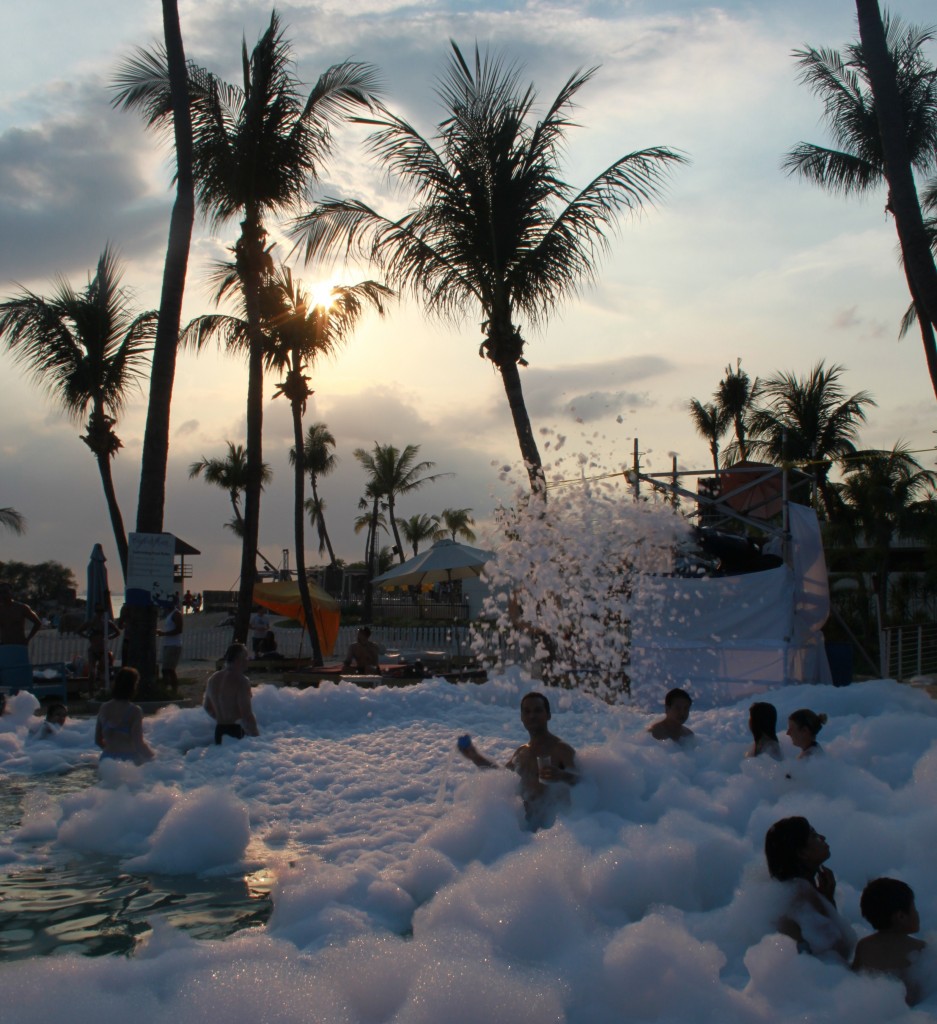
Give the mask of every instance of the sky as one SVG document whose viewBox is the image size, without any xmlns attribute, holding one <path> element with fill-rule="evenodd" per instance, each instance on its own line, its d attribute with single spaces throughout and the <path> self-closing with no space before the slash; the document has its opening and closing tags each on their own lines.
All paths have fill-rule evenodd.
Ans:
<svg viewBox="0 0 937 1024">
<path fill-rule="evenodd" d="M 876 400 L 860 438 L 870 448 L 905 442 L 933 467 L 933 398 L 918 338 L 896 338 L 908 300 L 881 192 L 860 200 L 831 196 L 780 171 L 784 152 L 799 141 L 825 142 L 818 101 L 797 83 L 792 50 L 805 44 L 840 47 L 856 36 L 854 5 L 846 0 L 709 4 L 676 1 L 465 3 L 330 0 L 280 6 L 304 82 L 343 58 L 372 61 L 382 69 L 388 104 L 428 134 L 439 118 L 432 81 L 443 69 L 450 37 L 467 49 L 477 41 L 522 62 L 544 105 L 577 67 L 601 67 L 581 94 L 567 154 L 567 179 L 581 186 L 623 153 L 658 144 L 680 149 L 692 162 L 674 173 L 662 204 L 620 227 L 595 284 L 564 306 L 543 331 L 526 331 L 525 396 L 546 463 L 561 476 L 580 461 L 614 471 L 630 463 L 636 438 L 646 469 L 706 469 L 710 455 L 685 411 L 691 397 L 707 400 L 730 362 L 759 377 L 781 370 L 804 374 L 820 359 L 846 367 L 842 382 L 850 393 L 867 389 Z M 118 64 L 136 45 L 152 45 L 161 35 L 160 4 L 96 3 L 91 12 L 54 0 L 38 0 L 4 14 L 5 35 L 18 43 L 0 69 L 0 296 L 24 287 L 46 295 L 57 275 L 83 287 L 106 243 L 118 247 L 139 309 L 157 306 L 171 197 L 169 153 L 133 116 L 111 109 L 109 87 Z M 338 556 L 362 558 L 365 538 L 352 530 L 366 479 L 351 452 L 376 443 L 413 444 L 447 476 L 398 502 L 401 516 L 459 506 L 473 508 L 482 540 L 496 499 L 510 494 L 519 454 L 499 376 L 477 353 L 480 336 L 472 315 L 459 325 L 429 320 L 407 299 L 382 320 L 369 318 L 337 357 L 314 367 L 307 421 L 324 420 L 336 437 L 339 469 L 320 484 Z M 60 560 L 81 576 L 93 543 L 101 542 L 116 572 L 116 554 L 95 464 L 73 424 L 4 352 L 0 360 L 5 389 L 0 415 L 0 506 L 15 506 L 29 521 L 25 536 L 0 535 L 0 560 Z M 224 454 L 226 441 L 243 442 L 247 367 L 223 354 L 208 352 L 179 360 L 173 403 L 165 527 L 204 552 L 195 562 L 192 590 L 232 587 L 239 571 L 239 544 L 222 525 L 231 517 L 225 494 L 187 476 L 191 462 Z M 257 4 L 181 1 L 180 10 L 187 55 L 232 81 L 238 77 L 242 34 L 252 46 L 270 15 Z M 260 550 L 275 563 L 292 542 L 289 412 L 269 379 L 265 389 L 265 458 L 275 471 L 261 510 Z M 399 208 L 400 196 L 365 159 L 360 132 L 341 132 L 335 154 L 313 194 L 360 197 L 387 211 Z M 124 447 L 113 465 L 125 522 L 134 523 L 145 405 L 142 393 L 131 402 L 117 428 Z M 204 269 L 235 240 L 236 223 L 213 232 L 200 223 L 194 236 L 184 319 L 212 310 Z M 302 280 L 360 280 L 367 268 L 302 267 Z M 926 23 L 934 11 L 928 0 L 902 0 L 893 8 L 908 21 Z"/>
<path fill-rule="evenodd" d="M 690 714 L 693 741 L 656 742 L 645 729 L 660 714 L 661 687 L 636 692 L 633 705 L 612 705 L 575 691 L 552 692 L 551 730 L 575 748 L 580 780 L 553 828 L 529 833 L 511 772 L 479 772 L 455 752 L 456 736 L 469 732 L 477 749 L 502 764 L 525 738 L 517 706 L 530 681 L 514 670 L 479 686 L 453 686 L 439 679 L 404 688 L 360 689 L 349 682 L 312 689 L 256 687 L 254 700 L 261 736 L 212 746 L 212 724 L 201 708 L 167 708 L 144 722 L 156 759 L 140 768 L 110 761 L 94 776 L 93 719 L 73 719 L 52 739 L 29 738 L 36 698 L 20 693 L 0 725 L 0 769 L 25 798 L 20 822 L 0 833 L 0 874 L 41 872 L 47 896 L 61 864 L 98 863 L 104 889 L 123 875 L 115 900 L 140 887 L 123 873 L 151 877 L 162 892 L 199 893 L 221 878 L 265 877 L 274 903 L 269 922 L 214 941 L 198 941 L 179 927 L 186 916 L 178 900 L 135 899 L 125 912 L 145 921 L 131 955 L 81 956 L 90 932 L 121 927 L 93 886 L 84 918 L 10 921 L 3 935 L 11 954 L 0 963 L 5 1024 L 131 1020 L 141 1024 L 264 1023 L 387 1024 L 606 1024 L 612 1022 L 771 1024 L 803 1019 L 831 1024 L 924 1024 L 937 1014 L 934 778 L 937 771 L 937 704 L 915 688 L 881 680 L 844 687 L 787 687 L 761 695 L 777 706 L 783 760 L 746 759 L 748 700 Z M 770 824 L 789 815 L 803 815 L 829 842 L 838 911 L 856 939 L 870 933 L 858 907 L 862 888 L 875 876 L 900 878 L 914 889 L 926 949 L 919 964 L 926 998 L 912 1011 L 895 979 L 854 975 L 842 963 L 802 954 L 774 928 L 788 894 L 766 871 L 762 844 Z M 804 705 L 829 716 L 818 737 L 824 752 L 802 762 L 783 731 L 788 714 Z M 47 779 L 83 765 L 87 786 L 55 787 Z M 24 958 L 13 946 L 32 941 L 58 954 Z"/>
</svg>

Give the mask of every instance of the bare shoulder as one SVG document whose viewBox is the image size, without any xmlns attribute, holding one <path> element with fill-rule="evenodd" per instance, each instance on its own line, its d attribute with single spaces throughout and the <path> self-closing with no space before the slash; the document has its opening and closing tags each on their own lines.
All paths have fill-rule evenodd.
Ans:
<svg viewBox="0 0 937 1024">
<path fill-rule="evenodd" d="M 558 739 L 556 745 L 555 750 L 559 759 L 564 760 L 570 763 L 575 762 L 576 753 L 574 748 L 569 744 L 564 741 Z"/>
</svg>

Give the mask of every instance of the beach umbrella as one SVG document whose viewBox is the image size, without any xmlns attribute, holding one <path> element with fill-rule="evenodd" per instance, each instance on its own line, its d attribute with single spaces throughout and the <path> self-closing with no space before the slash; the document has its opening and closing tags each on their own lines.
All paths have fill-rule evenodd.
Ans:
<svg viewBox="0 0 937 1024">
<path fill-rule="evenodd" d="M 90 621 L 94 618 L 96 607 L 101 606 L 104 610 L 104 637 L 105 647 L 104 670 L 105 692 L 109 692 L 109 674 L 110 626 L 113 616 L 106 564 L 106 560 L 101 543 L 95 543 L 91 554 L 87 572 L 87 595 L 85 620 Z"/>
<path fill-rule="evenodd" d="M 476 548 L 445 538 L 437 542 L 428 550 L 374 578 L 372 584 L 386 586 L 423 586 L 480 576 L 486 562 L 494 558 L 493 552 Z"/>
</svg>

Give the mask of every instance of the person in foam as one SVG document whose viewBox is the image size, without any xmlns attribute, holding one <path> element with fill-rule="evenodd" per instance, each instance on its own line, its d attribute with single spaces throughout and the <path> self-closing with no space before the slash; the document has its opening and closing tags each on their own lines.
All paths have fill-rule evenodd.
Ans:
<svg viewBox="0 0 937 1024">
<path fill-rule="evenodd" d="M 112 699 L 102 705 L 97 717 L 95 731 L 95 743 L 102 749 L 101 760 L 109 759 L 132 762 L 139 765 L 154 758 L 154 752 L 145 741 L 143 731 L 143 717 L 141 708 L 133 703 L 139 678 L 138 671 L 129 667 L 123 667 L 116 674 L 112 690 Z"/>
<path fill-rule="evenodd" d="M 214 744 L 221 745 L 225 735 L 241 740 L 245 735 L 259 736 L 259 728 L 252 707 L 252 693 L 249 678 L 244 674 L 250 659 L 246 646 L 240 643 L 232 643 L 226 651 L 224 667 L 210 676 L 207 684 L 203 702 L 204 709 L 215 722 Z"/>
<path fill-rule="evenodd" d="M 672 740 L 678 742 L 685 738 L 692 737 L 693 733 L 685 724 L 688 718 L 692 704 L 692 699 L 686 691 L 680 688 L 673 688 L 665 695 L 665 714 L 664 718 L 652 724 L 648 730 L 652 737 L 658 740 Z"/>
<path fill-rule="evenodd" d="M 787 734 L 795 747 L 800 750 L 798 759 L 808 758 L 824 752 L 817 740 L 817 735 L 826 723 L 828 719 L 826 714 L 819 714 L 807 708 L 803 708 L 795 711 L 789 716 Z"/>
<path fill-rule="evenodd" d="M 847 962 L 856 938 L 851 926 L 838 914 L 835 902 L 836 879 L 832 871 L 825 865 L 830 856 L 830 848 L 825 838 L 812 827 L 805 817 L 796 816 L 779 820 L 770 827 L 765 837 L 765 855 L 770 876 L 786 885 L 786 905 L 777 922 L 778 931 L 794 939 L 799 951 L 840 962 Z"/>
<path fill-rule="evenodd" d="M 750 706 L 749 721 L 749 728 L 753 738 L 753 745 L 746 753 L 747 759 L 765 755 L 778 760 L 782 759 L 782 752 L 776 732 L 777 718 L 777 710 L 773 704 L 766 702 L 755 702 Z"/>
<path fill-rule="evenodd" d="M 518 774 L 521 794 L 528 823 L 533 830 L 552 826 L 558 806 L 569 803 L 568 786 L 575 784 L 578 778 L 575 762 L 575 751 L 571 746 L 550 732 L 548 724 L 552 716 L 550 702 L 544 694 L 531 691 L 522 698 L 520 706 L 521 721 L 529 736 L 528 742 L 517 749 L 504 767 Z M 458 750 L 479 768 L 496 768 L 500 766 L 476 750 L 469 736 L 459 738 Z"/>
<path fill-rule="evenodd" d="M 863 916 L 876 932 L 860 940 L 856 947 L 852 965 L 854 971 L 886 973 L 899 978 L 905 986 L 907 1002 L 912 1005 L 920 1001 L 922 993 L 919 981 L 913 976 L 912 969 L 927 943 L 911 936 L 921 928 L 913 890 L 905 882 L 890 878 L 878 878 L 867 884 L 861 896 L 860 907 Z"/>
</svg>

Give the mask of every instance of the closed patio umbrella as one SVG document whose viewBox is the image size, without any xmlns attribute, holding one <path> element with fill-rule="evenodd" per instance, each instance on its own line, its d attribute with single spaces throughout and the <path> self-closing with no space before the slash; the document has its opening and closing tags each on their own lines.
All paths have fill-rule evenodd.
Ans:
<svg viewBox="0 0 937 1024">
<path fill-rule="evenodd" d="M 109 694 L 110 688 L 109 658 L 110 644 L 110 626 L 113 616 L 106 564 L 106 558 L 101 544 L 96 542 L 92 551 L 87 572 L 87 584 L 86 621 L 91 621 L 95 614 L 95 609 L 99 606 L 104 608 L 104 640 L 105 644 L 104 673 L 105 692 Z"/>
</svg>

